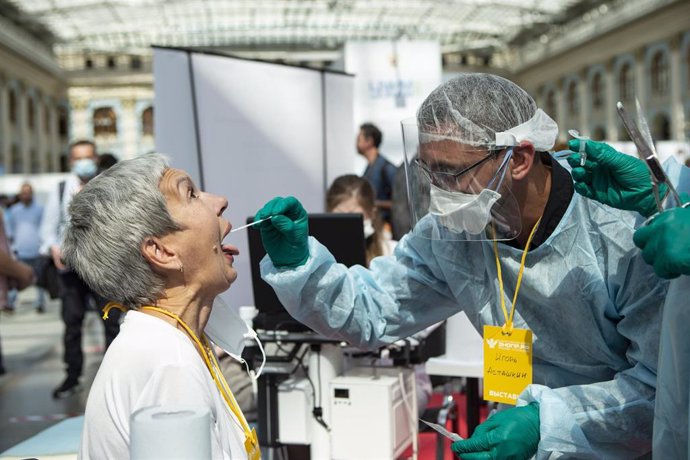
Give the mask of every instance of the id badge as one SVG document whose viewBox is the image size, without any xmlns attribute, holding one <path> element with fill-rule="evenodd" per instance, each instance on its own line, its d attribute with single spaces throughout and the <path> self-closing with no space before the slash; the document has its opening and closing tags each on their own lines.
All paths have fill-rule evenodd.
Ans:
<svg viewBox="0 0 690 460">
<path fill-rule="evenodd" d="M 504 334 L 501 326 L 484 326 L 484 399 L 496 402 L 515 405 L 520 394 L 532 381 L 532 332 L 527 329 L 514 328 L 510 334 Z"/>
</svg>

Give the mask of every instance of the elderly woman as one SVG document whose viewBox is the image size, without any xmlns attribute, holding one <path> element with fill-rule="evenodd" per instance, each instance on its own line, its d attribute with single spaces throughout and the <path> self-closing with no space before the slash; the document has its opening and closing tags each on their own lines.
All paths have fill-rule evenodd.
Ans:
<svg viewBox="0 0 690 460">
<path fill-rule="evenodd" d="M 259 458 L 258 444 L 222 375 L 204 333 L 215 297 L 230 287 L 237 275 L 232 263 L 238 249 L 221 243 L 232 225 L 221 216 L 228 205 L 225 198 L 200 191 L 185 172 L 169 167 L 162 155 L 150 154 L 119 163 L 87 184 L 73 200 L 64 245 L 64 259 L 99 294 L 119 304 L 128 310 L 118 336 L 107 351 L 89 394 L 80 454 L 82 458 L 129 458 L 130 416 L 137 410 L 148 406 L 185 405 L 208 407 L 213 423 L 211 437 L 213 458 Z"/>
</svg>

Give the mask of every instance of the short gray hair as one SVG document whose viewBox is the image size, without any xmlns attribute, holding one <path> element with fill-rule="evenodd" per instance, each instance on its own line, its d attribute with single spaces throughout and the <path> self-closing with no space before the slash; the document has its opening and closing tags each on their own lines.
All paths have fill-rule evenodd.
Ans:
<svg viewBox="0 0 690 460">
<path fill-rule="evenodd" d="M 63 255 L 66 262 L 94 291 L 108 300 L 118 302 L 129 308 L 137 308 L 143 305 L 151 305 L 164 294 L 164 279 L 153 271 L 141 252 L 142 243 L 149 237 L 160 237 L 180 229 L 169 214 L 165 198 L 159 188 L 160 181 L 165 170 L 169 167 L 166 158 L 159 154 L 146 154 L 135 158 L 120 162 L 87 183 L 81 191 L 74 196 L 69 208 L 69 215 L 63 245 Z"/>
</svg>

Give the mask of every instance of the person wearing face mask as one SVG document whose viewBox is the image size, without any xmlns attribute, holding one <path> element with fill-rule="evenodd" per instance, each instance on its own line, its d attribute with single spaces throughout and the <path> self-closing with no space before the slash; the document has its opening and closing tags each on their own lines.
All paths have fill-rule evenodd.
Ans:
<svg viewBox="0 0 690 460">
<path fill-rule="evenodd" d="M 52 396 L 56 399 L 62 399 L 70 396 L 81 389 L 79 382 L 83 367 L 82 333 L 83 321 L 90 302 L 94 302 L 99 310 L 104 306 L 105 301 L 91 290 L 80 277 L 63 262 L 62 243 L 68 210 L 72 200 L 98 172 L 96 146 L 92 141 L 82 140 L 71 144 L 69 148 L 69 162 L 72 174 L 64 181 L 60 182 L 57 188 L 49 198 L 45 208 L 41 228 L 41 253 L 49 258 L 59 272 L 60 282 L 61 314 L 65 327 L 63 339 L 66 376 L 62 383 L 54 389 Z M 119 330 L 119 312 L 115 311 L 104 323 L 106 348 L 111 344 Z"/>
<path fill-rule="evenodd" d="M 394 249 L 397 243 L 384 229 L 375 204 L 375 193 L 373 188 L 367 180 L 354 175 L 344 175 L 335 179 L 329 188 L 326 195 L 326 211 L 334 213 L 355 213 L 363 215 L 363 228 L 366 244 L 367 267 L 375 257 L 392 255 Z M 424 411 L 431 395 L 432 389 L 430 378 L 426 372 L 424 364 L 415 365 L 415 372 L 417 395 L 417 405 L 420 417 Z M 422 340 L 429 334 L 425 331 L 414 337 Z M 435 329 L 435 325 L 431 330 Z"/>
<path fill-rule="evenodd" d="M 651 451 L 661 305 L 668 287 L 641 258 L 632 241 L 636 214 L 612 209 L 575 194 L 568 169 L 549 155 L 558 134 L 557 124 L 517 85 L 493 74 L 463 74 L 439 86 L 425 99 L 412 122 L 403 124 L 409 197 L 415 228 L 400 240 L 392 257 L 375 258 L 369 268 L 339 266 L 325 247 L 308 235 L 306 212 L 295 198 L 274 198 L 255 217 L 271 219 L 259 225 L 268 256 L 262 261 L 261 272 L 292 316 L 318 332 L 366 348 L 375 348 L 411 334 L 463 310 L 490 348 L 516 334 L 533 335 L 517 345 L 531 353 L 531 364 L 518 376 L 532 375 L 513 390 L 493 397 L 509 397 L 517 407 L 502 409 L 478 427 L 469 439 L 453 443 L 453 450 L 464 459 L 495 458 L 637 458 Z M 485 362 L 485 371 L 495 364 Z"/>
<path fill-rule="evenodd" d="M 390 234 L 384 230 L 382 221 L 375 205 L 375 193 L 373 188 L 367 180 L 354 175 L 344 175 L 335 179 L 329 188 L 326 195 L 326 212 L 341 213 L 361 213 L 363 217 L 363 230 L 366 241 L 366 248 L 367 264 L 374 258 L 383 255 L 391 255 L 397 242 L 391 239 Z"/>
</svg>

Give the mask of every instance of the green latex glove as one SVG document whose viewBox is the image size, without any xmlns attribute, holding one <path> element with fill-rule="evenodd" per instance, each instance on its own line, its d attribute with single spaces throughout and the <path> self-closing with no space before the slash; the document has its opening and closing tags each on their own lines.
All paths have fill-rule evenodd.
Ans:
<svg viewBox="0 0 690 460">
<path fill-rule="evenodd" d="M 255 221 L 270 217 L 270 220 L 257 224 L 261 232 L 262 242 L 275 267 L 282 268 L 294 268 L 304 264 L 309 257 L 308 244 L 308 217 L 307 213 L 299 201 L 291 196 L 286 198 L 278 197 L 271 200 L 260 210 L 255 214 Z"/>
<path fill-rule="evenodd" d="M 634 243 L 641 249 L 643 259 L 654 268 L 655 273 L 661 278 L 670 279 L 683 275 L 690 275 L 690 241 L 688 237 L 690 233 L 690 208 L 672 208 L 661 213 L 650 222 L 636 231 L 633 237 Z"/>
<path fill-rule="evenodd" d="M 635 211 L 648 218 L 657 211 L 656 201 L 652 190 L 650 172 L 642 160 L 620 153 L 607 144 L 590 140 L 586 142 L 585 150 L 587 158 L 584 166 L 580 166 L 581 155 L 575 152 L 566 159 L 572 168 L 572 174 L 575 190 L 581 195 L 618 209 Z M 580 146 L 580 140 L 572 139 L 567 143 L 571 151 L 579 152 Z M 662 200 L 667 191 L 667 187 L 662 183 L 659 192 Z"/>
<path fill-rule="evenodd" d="M 537 452 L 540 436 L 540 430 L 539 407 L 538 403 L 534 402 L 526 406 L 512 408 L 495 414 L 479 426 L 470 438 L 454 442 L 451 447 L 457 456 L 465 460 L 494 460 L 498 459 L 521 460 L 528 460 Z"/>
</svg>

